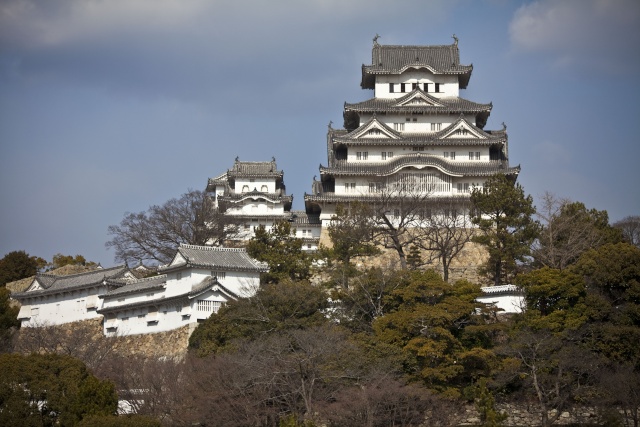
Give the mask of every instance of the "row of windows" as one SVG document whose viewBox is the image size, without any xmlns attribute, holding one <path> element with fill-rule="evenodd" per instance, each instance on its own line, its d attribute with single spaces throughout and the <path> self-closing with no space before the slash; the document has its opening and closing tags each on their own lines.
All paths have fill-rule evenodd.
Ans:
<svg viewBox="0 0 640 427">
<path fill-rule="evenodd" d="M 211 276 L 218 279 L 225 279 L 226 277 L 226 272 L 222 271 L 211 271 Z"/>
<path fill-rule="evenodd" d="M 444 175 L 430 174 L 403 174 L 393 183 L 397 190 L 407 191 L 411 190 L 427 192 L 432 191 L 448 191 L 451 187 L 450 178 Z M 369 193 L 380 193 L 387 187 L 385 183 L 381 182 L 369 182 L 368 187 Z M 474 186 L 479 186 L 475 183 L 457 183 L 456 188 L 458 193 L 469 193 Z M 345 192 L 350 193 L 356 192 L 356 183 L 344 183 Z M 309 234 L 312 232 L 309 229 Z"/>
<path fill-rule="evenodd" d="M 441 83 L 389 83 L 389 93 L 405 93 L 414 90 L 419 87 L 425 92 L 441 93 Z"/>
<path fill-rule="evenodd" d="M 241 192 L 244 193 L 251 191 L 249 185 L 243 185 Z M 263 192 L 268 192 L 268 186 L 266 185 L 262 185 L 260 191 Z M 258 189 L 256 188 L 254 187 L 254 189 Z"/>
<path fill-rule="evenodd" d="M 369 153 L 365 151 L 366 152 L 356 152 L 356 160 L 368 160 L 368 155 Z M 381 152 L 381 160 L 386 160 L 393 157 L 393 152 Z"/>
<path fill-rule="evenodd" d="M 475 151 L 477 152 L 468 152 L 468 159 L 471 160 L 480 160 L 480 154 L 482 153 Z M 455 160 L 456 158 L 456 153 L 457 152 L 454 151 L 450 152 L 444 152 L 443 154 L 444 158 Z"/>
</svg>

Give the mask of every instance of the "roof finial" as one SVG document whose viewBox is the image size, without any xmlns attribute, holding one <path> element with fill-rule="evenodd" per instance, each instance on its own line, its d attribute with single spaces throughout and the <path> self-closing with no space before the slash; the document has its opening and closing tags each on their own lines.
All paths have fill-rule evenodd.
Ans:
<svg viewBox="0 0 640 427">
<path fill-rule="evenodd" d="M 454 40 L 454 45 L 457 46 L 458 44 L 458 39 L 456 35 L 454 34 L 453 33 L 452 37 Z"/>
<path fill-rule="evenodd" d="M 333 123 L 331 119 L 328 124 L 328 128 L 329 130 L 333 129 L 332 127 L 332 123 Z"/>
<path fill-rule="evenodd" d="M 239 162 L 239 156 L 236 156 L 235 161 L 236 163 Z"/>
<path fill-rule="evenodd" d="M 272 162 L 276 162 L 275 156 L 272 156 Z"/>
<path fill-rule="evenodd" d="M 375 37 L 373 39 L 374 46 L 379 46 L 379 44 L 377 40 L 381 37 L 376 33 Z"/>
<path fill-rule="evenodd" d="M 503 130 L 506 131 L 507 127 L 505 123 L 503 122 L 502 121 Z"/>
</svg>

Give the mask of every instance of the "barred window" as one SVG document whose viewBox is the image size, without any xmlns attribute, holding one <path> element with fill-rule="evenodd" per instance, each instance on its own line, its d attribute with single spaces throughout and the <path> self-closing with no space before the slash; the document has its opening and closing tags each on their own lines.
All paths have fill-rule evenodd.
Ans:
<svg viewBox="0 0 640 427">
<path fill-rule="evenodd" d="M 222 304 L 220 301 L 198 300 L 197 301 L 197 310 L 203 312 L 212 312 L 217 313 Z"/>
<path fill-rule="evenodd" d="M 212 277 L 219 279 L 225 279 L 226 277 L 226 272 L 222 271 L 212 271 L 211 274 Z"/>
</svg>

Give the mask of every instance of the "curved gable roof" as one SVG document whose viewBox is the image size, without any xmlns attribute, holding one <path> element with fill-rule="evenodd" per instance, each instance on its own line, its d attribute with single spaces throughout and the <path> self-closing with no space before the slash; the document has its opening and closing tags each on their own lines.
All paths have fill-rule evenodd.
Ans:
<svg viewBox="0 0 640 427">
<path fill-rule="evenodd" d="M 198 267 L 214 269 L 221 268 L 229 270 L 262 272 L 267 271 L 267 265 L 256 260 L 250 257 L 244 248 L 226 248 L 218 247 L 181 244 L 173 260 L 168 266 L 162 267 L 159 270 L 163 272 L 176 270 L 188 267 Z"/>
<path fill-rule="evenodd" d="M 431 45 L 425 46 L 403 45 L 380 45 L 375 42 L 372 51 L 372 65 L 363 65 L 361 88 L 366 89 L 373 89 L 375 82 L 375 75 L 386 74 L 400 74 L 410 68 L 425 68 L 435 74 L 451 74 L 459 76 L 459 83 L 461 88 L 466 88 L 472 71 L 473 65 L 460 65 L 459 52 L 457 42 L 450 45 Z"/>
</svg>

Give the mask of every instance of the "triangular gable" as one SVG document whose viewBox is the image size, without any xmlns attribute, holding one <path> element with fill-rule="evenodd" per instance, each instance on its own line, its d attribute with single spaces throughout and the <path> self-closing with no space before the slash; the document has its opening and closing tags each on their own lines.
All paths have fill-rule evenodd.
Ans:
<svg viewBox="0 0 640 427">
<path fill-rule="evenodd" d="M 385 124 L 377 120 L 378 119 L 374 117 L 366 123 L 349 134 L 348 137 L 355 139 L 359 139 L 363 138 L 370 139 L 400 139 L 400 135 Z"/>
<path fill-rule="evenodd" d="M 24 292 L 28 292 L 46 289 L 38 282 L 37 277 L 36 277 L 29 286 Z"/>
<path fill-rule="evenodd" d="M 187 263 L 187 259 L 181 254 L 179 250 L 178 251 L 171 262 L 170 262 L 168 266 L 180 265 L 185 264 Z"/>
<path fill-rule="evenodd" d="M 406 96 L 399 99 L 393 106 L 396 107 L 421 106 L 425 107 L 429 106 L 436 107 L 443 107 L 445 106 L 434 97 L 425 93 L 425 92 L 418 88 L 416 88 L 410 93 Z"/>
<path fill-rule="evenodd" d="M 488 139 L 488 135 L 484 132 L 471 124 L 470 122 L 463 118 L 461 118 L 442 131 L 440 137 L 444 139 Z"/>
</svg>

